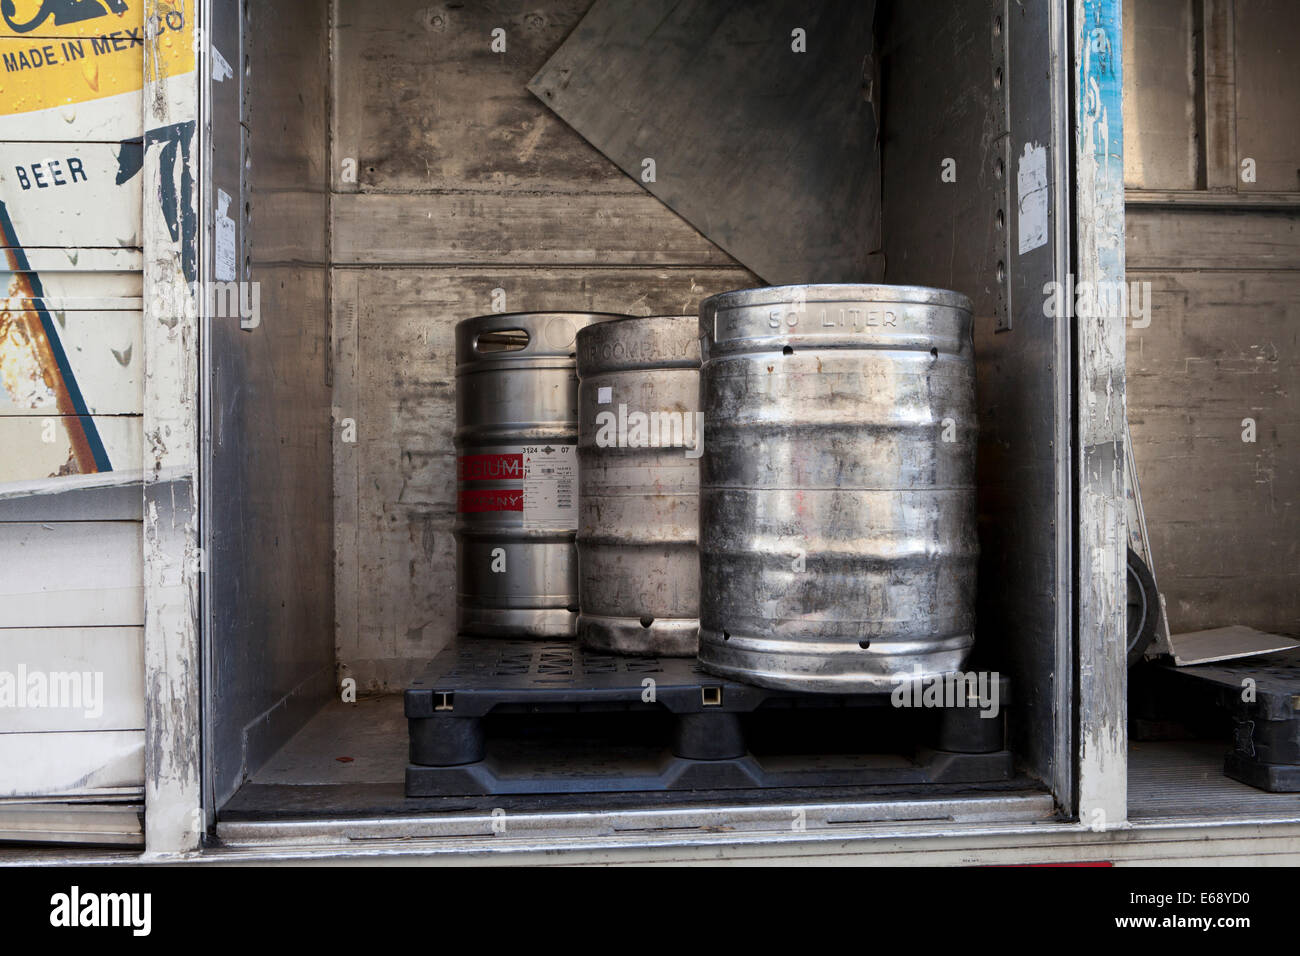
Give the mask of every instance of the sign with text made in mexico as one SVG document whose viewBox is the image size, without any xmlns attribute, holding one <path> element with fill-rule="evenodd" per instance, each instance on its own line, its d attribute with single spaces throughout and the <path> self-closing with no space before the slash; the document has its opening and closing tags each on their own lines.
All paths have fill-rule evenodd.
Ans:
<svg viewBox="0 0 1300 956">
<path fill-rule="evenodd" d="M 143 136 L 142 92 L 144 84 L 145 0 L 7 0 L 0 4 L 0 141 L 25 140 L 123 140 Z M 195 67 L 193 0 L 156 4 L 158 66 L 170 77 L 192 73 Z"/>
<path fill-rule="evenodd" d="M 143 361 L 139 283 L 122 270 L 139 267 L 143 238 L 143 162 L 146 136 L 180 154 L 180 136 L 144 128 L 145 46 L 150 43 L 160 96 L 167 101 L 195 80 L 194 0 L 151 3 L 147 21 L 145 0 L 4 0 L 0 5 L 0 417 L 6 454 L 0 484 L 90 473 L 139 473 L 141 466 L 141 369 Z"/>
</svg>

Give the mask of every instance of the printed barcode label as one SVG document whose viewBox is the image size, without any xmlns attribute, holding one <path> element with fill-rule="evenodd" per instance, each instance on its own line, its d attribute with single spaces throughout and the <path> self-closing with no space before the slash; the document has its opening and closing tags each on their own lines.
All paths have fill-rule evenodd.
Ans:
<svg viewBox="0 0 1300 956">
<path fill-rule="evenodd" d="M 524 478 L 523 528 L 528 529 L 577 530 L 577 465 L 575 445 L 546 446 L 525 448 L 523 456 Z"/>
</svg>

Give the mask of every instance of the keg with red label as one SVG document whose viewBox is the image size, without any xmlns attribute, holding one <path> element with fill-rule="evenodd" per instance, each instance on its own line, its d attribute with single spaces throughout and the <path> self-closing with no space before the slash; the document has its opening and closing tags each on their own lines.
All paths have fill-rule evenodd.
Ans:
<svg viewBox="0 0 1300 956">
<path fill-rule="evenodd" d="M 574 356 L 576 331 L 590 324 L 619 316 L 580 312 L 495 314 L 463 320 L 456 326 L 457 496 L 458 627 L 461 633 L 498 636 L 571 637 L 575 632 L 578 607 L 577 564 L 575 537 L 578 521 L 578 384 Z"/>
</svg>

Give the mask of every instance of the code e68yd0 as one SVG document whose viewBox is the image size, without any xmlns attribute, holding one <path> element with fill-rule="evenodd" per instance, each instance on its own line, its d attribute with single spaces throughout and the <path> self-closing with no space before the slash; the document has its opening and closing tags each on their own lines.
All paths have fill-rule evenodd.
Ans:
<svg viewBox="0 0 1300 956">
<path fill-rule="evenodd" d="M 1249 904 L 1251 894 L 1242 892 L 1216 892 L 1209 891 L 1200 893 L 1199 902 L 1203 904 Z"/>
</svg>

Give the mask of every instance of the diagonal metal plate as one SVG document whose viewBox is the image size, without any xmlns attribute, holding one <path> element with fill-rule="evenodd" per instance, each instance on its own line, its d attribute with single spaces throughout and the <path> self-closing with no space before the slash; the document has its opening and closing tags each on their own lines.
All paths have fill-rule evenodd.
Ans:
<svg viewBox="0 0 1300 956">
<path fill-rule="evenodd" d="M 874 0 L 810 4 L 803 0 L 599 0 L 530 83 L 529 89 L 596 148 L 717 245 L 769 283 L 876 281 L 880 194 L 875 117 L 869 101 Z"/>
</svg>

